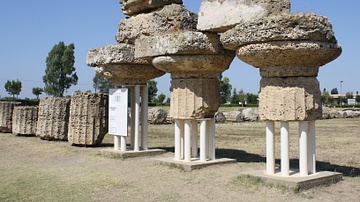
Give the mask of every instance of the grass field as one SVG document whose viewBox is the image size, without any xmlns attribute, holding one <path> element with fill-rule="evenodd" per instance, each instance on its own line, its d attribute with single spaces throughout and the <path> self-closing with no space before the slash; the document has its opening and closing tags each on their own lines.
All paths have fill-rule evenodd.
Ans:
<svg viewBox="0 0 360 202">
<path fill-rule="evenodd" d="M 11 134 L 0 134 L 0 201 L 302 201 L 306 200 L 315 201 L 357 201 L 360 197 L 360 119 L 332 119 L 317 121 L 317 168 L 321 170 L 338 171 L 344 174 L 345 180 L 333 185 L 315 188 L 307 191 L 296 192 L 285 187 L 271 186 L 253 179 L 238 178 L 238 173 L 244 170 L 265 168 L 265 124 L 261 122 L 229 123 L 216 125 L 216 153 L 218 157 L 236 158 L 237 164 L 214 166 L 191 172 L 184 172 L 178 169 L 154 164 L 154 159 L 159 157 L 130 159 L 123 161 L 118 159 L 106 158 L 97 154 L 99 147 L 74 147 L 65 142 L 45 141 L 35 137 L 17 137 Z M 160 157 L 172 156 L 174 125 L 149 125 L 149 146 L 155 148 L 163 148 L 170 151 Z M 296 167 L 298 160 L 298 143 L 297 124 L 293 123 L 290 125 L 291 141 L 291 165 Z M 103 146 L 112 146 L 113 142 L 112 136 L 106 136 L 103 142 Z M 279 134 L 277 134 L 276 147 L 279 147 Z M 279 149 L 275 155 L 279 158 Z"/>
</svg>

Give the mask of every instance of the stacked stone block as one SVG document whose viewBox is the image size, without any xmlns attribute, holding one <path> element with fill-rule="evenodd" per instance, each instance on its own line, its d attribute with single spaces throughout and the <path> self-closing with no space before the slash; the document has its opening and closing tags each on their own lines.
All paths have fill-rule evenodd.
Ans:
<svg viewBox="0 0 360 202">
<path fill-rule="evenodd" d="M 49 140 L 58 140 L 67 141 L 68 127 L 69 122 L 70 104 L 71 99 L 62 97 L 47 97 L 41 99 L 39 105 L 38 121 L 36 135 L 42 139 Z"/>
<path fill-rule="evenodd" d="M 7 102 L 3 101 L 1 102 L 0 103 L 0 132 L 4 132 L 11 133 L 12 131 L 12 119 L 13 111 L 15 106 L 20 104 L 21 103 L 11 102 Z"/>
<path fill-rule="evenodd" d="M 100 145 L 104 137 L 108 131 L 108 94 L 86 93 L 74 93 L 71 99 L 69 123 L 68 138 L 69 143 L 76 145 L 90 146 L 95 145 Z"/>
<path fill-rule="evenodd" d="M 38 117 L 38 106 L 15 106 L 13 111 L 12 122 L 12 133 L 16 135 L 27 136 L 35 136 L 36 134 L 37 125 Z"/>
</svg>

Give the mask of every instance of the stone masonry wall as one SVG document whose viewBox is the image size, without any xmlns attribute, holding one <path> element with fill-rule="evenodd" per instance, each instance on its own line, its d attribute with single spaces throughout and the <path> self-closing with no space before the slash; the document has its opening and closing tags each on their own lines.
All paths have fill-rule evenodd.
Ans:
<svg viewBox="0 0 360 202">
<path fill-rule="evenodd" d="M 37 135 L 36 134 L 37 123 L 38 115 L 38 106 L 15 106 L 13 111 L 12 122 L 12 133 L 16 135 L 33 136 Z"/>
<path fill-rule="evenodd" d="M 67 140 L 68 126 L 69 121 L 70 103 L 70 98 L 58 97 L 47 97 L 40 100 L 39 107 L 38 120 L 36 136 L 38 136 L 42 139 L 53 140 Z"/>
<path fill-rule="evenodd" d="M 0 132 L 11 132 L 12 130 L 12 117 L 14 106 L 15 106 L 20 103 L 10 102 L 0 102 Z"/>
<path fill-rule="evenodd" d="M 72 97 L 70 108 L 70 122 L 68 134 L 68 139 L 69 143 L 77 145 L 100 145 L 105 135 L 108 131 L 108 94 L 86 93 L 75 93 Z"/>
</svg>

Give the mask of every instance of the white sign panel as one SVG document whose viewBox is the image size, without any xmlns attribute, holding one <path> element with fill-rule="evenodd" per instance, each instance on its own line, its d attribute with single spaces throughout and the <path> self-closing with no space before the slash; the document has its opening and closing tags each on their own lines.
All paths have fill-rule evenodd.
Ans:
<svg viewBox="0 0 360 202">
<path fill-rule="evenodd" d="M 127 136 L 127 129 L 128 129 L 127 125 L 128 111 L 127 113 L 128 107 L 128 89 L 126 88 L 120 88 L 118 89 L 110 89 L 109 92 L 109 134 L 112 135 L 123 136 Z"/>
<path fill-rule="evenodd" d="M 347 101 L 348 105 L 355 105 L 356 104 L 356 100 L 354 99 L 348 99 Z"/>
</svg>

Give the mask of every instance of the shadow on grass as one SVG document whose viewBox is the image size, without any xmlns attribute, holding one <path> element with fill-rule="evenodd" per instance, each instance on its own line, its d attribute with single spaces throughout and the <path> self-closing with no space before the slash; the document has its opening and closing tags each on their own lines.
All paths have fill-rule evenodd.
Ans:
<svg viewBox="0 0 360 202">
<path fill-rule="evenodd" d="M 266 163 L 266 158 L 262 156 L 257 154 L 247 153 L 246 151 L 240 150 L 231 149 L 227 149 L 219 148 L 221 149 L 216 149 L 216 157 L 219 158 L 227 158 L 236 159 L 237 162 L 252 163 Z M 360 168 L 355 167 L 347 166 L 332 164 L 328 162 L 317 161 L 316 163 L 316 167 L 318 171 L 322 171 L 339 172 L 348 177 L 360 177 Z M 293 168 L 299 168 L 299 159 L 291 159 L 290 162 L 290 167 Z M 168 152 L 174 152 L 174 147 L 163 147 L 157 149 L 163 149 L 167 151 Z M 276 159 L 276 164 L 280 166 L 280 159 Z"/>
</svg>

